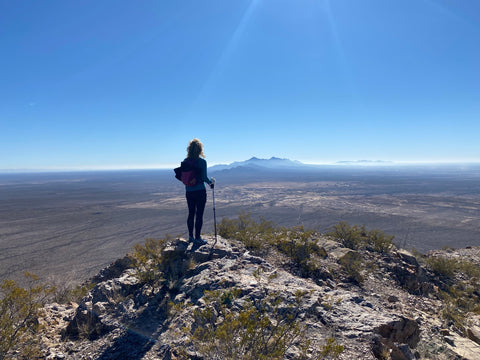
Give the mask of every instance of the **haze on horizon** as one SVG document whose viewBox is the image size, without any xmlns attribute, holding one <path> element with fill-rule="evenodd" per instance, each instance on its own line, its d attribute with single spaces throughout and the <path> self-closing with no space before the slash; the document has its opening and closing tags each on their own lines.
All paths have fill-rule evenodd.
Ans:
<svg viewBox="0 0 480 360">
<path fill-rule="evenodd" d="M 195 136 L 203 140 L 209 165 L 276 156 L 313 164 L 334 163 L 338 161 L 377 160 L 414 163 L 480 162 L 480 144 L 477 138 L 480 131 L 480 1 L 410 0 L 391 2 L 380 0 L 299 0 L 265 0 L 160 2 L 148 0 L 139 3 L 108 0 L 75 2 L 54 0 L 47 2 L 0 2 L 0 157 L 0 170 L 118 169 L 171 167 L 183 158 L 189 140 Z"/>
</svg>

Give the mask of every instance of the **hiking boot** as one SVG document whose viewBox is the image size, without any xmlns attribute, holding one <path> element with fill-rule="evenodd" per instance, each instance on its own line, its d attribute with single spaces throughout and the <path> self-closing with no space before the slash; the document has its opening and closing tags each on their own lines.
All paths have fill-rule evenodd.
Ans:
<svg viewBox="0 0 480 360">
<path fill-rule="evenodd" d="M 199 246 L 201 246 L 207 244 L 207 241 L 201 238 L 198 238 L 194 239 L 194 245 Z"/>
<path fill-rule="evenodd" d="M 192 242 L 196 241 L 194 240 L 196 239 L 192 236 L 189 236 L 189 243 Z"/>
</svg>

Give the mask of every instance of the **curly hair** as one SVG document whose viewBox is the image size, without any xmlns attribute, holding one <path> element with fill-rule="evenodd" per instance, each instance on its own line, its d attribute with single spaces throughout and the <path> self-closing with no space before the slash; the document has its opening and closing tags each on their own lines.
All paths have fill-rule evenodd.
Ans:
<svg viewBox="0 0 480 360">
<path fill-rule="evenodd" d="M 200 157 L 204 158 L 205 156 L 203 153 L 203 144 L 201 143 L 199 139 L 195 138 L 190 141 L 188 146 L 187 149 L 187 158 L 189 158 L 196 159 Z"/>
</svg>

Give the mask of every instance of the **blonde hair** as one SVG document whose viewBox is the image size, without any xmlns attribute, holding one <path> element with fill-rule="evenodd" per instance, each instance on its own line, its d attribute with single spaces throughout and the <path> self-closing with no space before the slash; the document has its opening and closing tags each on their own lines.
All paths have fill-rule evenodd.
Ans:
<svg viewBox="0 0 480 360">
<path fill-rule="evenodd" d="M 187 158 L 189 158 L 196 159 L 200 157 L 204 158 L 205 156 L 203 153 L 203 144 L 201 143 L 199 139 L 195 138 L 190 141 L 188 146 L 187 149 Z"/>
</svg>

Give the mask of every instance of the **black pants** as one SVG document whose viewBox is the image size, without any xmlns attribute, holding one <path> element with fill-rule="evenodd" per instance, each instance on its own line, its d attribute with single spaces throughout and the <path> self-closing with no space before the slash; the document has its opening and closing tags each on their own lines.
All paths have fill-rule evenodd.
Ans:
<svg viewBox="0 0 480 360">
<path fill-rule="evenodd" d="M 200 240 L 201 231 L 203 223 L 203 215 L 206 203 L 207 195 L 206 191 L 204 188 L 203 190 L 193 191 L 187 191 L 186 196 L 188 207 L 188 214 L 187 225 L 190 238 L 193 237 L 194 225 L 195 223 L 195 238 Z"/>
</svg>

